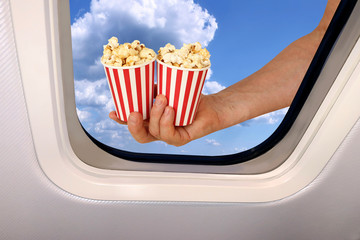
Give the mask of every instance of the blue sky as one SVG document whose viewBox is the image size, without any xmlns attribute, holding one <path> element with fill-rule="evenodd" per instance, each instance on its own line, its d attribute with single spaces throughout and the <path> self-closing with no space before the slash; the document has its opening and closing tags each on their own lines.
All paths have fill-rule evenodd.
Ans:
<svg viewBox="0 0 360 240">
<path fill-rule="evenodd" d="M 120 149 L 137 152 L 212 155 L 231 154 L 251 148 L 265 140 L 277 127 L 286 113 L 286 109 L 270 113 L 207 136 L 180 147 L 174 147 L 161 142 L 139 144 L 133 140 L 126 127 L 117 124 L 108 118 L 108 114 L 113 108 L 103 69 L 99 61 L 103 46 L 111 36 L 117 36 L 120 42 L 128 42 L 137 39 L 156 51 L 168 42 L 180 47 L 182 43 L 199 41 L 210 50 L 212 67 L 204 88 L 204 94 L 215 93 L 257 71 L 293 41 L 313 30 L 320 20 L 325 8 L 326 0 L 308 0 L 294 1 L 284 0 L 262 1 L 258 0 L 248 1 L 231 1 L 143 0 L 100 0 L 92 1 L 70 0 L 72 31 L 75 87 L 78 114 L 82 124 L 94 137 L 106 144 Z"/>
</svg>

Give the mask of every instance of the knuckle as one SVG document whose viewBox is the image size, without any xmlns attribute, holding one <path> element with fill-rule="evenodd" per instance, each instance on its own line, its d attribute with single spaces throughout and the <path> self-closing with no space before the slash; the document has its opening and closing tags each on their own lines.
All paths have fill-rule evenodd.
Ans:
<svg viewBox="0 0 360 240">
<path fill-rule="evenodd" d="M 170 145 L 174 146 L 178 146 L 179 144 L 179 142 L 171 136 L 167 134 L 161 134 L 161 140 L 165 142 Z"/>
<path fill-rule="evenodd" d="M 154 106 L 151 110 L 150 115 L 150 119 L 153 121 L 159 121 L 160 117 L 162 113 L 162 110 L 155 107 Z"/>
<path fill-rule="evenodd" d="M 160 139 L 160 135 L 158 131 L 154 130 L 153 128 L 149 128 L 149 133 L 154 137 L 157 139 Z"/>
<path fill-rule="evenodd" d="M 165 128 L 169 127 L 169 124 L 168 119 L 167 119 L 164 117 L 163 116 L 160 120 L 159 124 L 161 128 Z"/>
<path fill-rule="evenodd" d="M 172 146 L 179 147 L 184 145 L 179 143 L 175 143 L 171 145 L 174 145 Z"/>
<path fill-rule="evenodd" d="M 178 147 L 185 145 L 184 144 L 184 143 L 168 140 L 167 140 L 166 143 L 173 146 Z"/>
<path fill-rule="evenodd" d="M 148 139 L 140 138 L 142 139 L 137 139 L 137 142 L 141 144 L 147 143 L 150 142 L 146 140 Z"/>
</svg>

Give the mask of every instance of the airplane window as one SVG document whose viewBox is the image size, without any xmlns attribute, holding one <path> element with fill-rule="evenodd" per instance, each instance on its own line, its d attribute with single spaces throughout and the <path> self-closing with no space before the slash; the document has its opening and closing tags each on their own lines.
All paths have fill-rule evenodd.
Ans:
<svg viewBox="0 0 360 240">
<path fill-rule="evenodd" d="M 185 43 L 198 41 L 211 53 L 211 67 L 208 71 L 202 94 L 214 94 L 250 75 L 266 64 L 292 42 L 312 31 L 318 24 L 324 11 L 327 1 L 314 1 L 310 0 L 298 1 L 277 0 L 271 1 L 237 1 L 233 0 L 224 2 L 200 0 L 194 1 L 177 0 L 173 1 L 134 1 L 100 0 L 87 1 L 71 0 L 70 4 L 76 110 L 82 126 L 94 140 L 112 148 L 134 153 L 209 156 L 229 155 L 251 149 L 268 139 L 279 126 L 287 112 L 287 108 L 268 113 L 201 138 L 180 147 L 175 147 L 160 141 L 144 144 L 137 143 L 129 132 L 126 125 L 121 125 L 107 117 L 115 108 L 100 59 L 103 49 L 110 37 L 116 36 L 120 43 L 138 40 L 156 52 L 168 42 L 179 48 Z"/>
</svg>

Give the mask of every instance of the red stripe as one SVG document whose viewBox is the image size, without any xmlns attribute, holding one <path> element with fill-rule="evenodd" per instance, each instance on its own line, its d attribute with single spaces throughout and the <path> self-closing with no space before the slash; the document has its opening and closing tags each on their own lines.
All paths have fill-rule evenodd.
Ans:
<svg viewBox="0 0 360 240">
<path fill-rule="evenodd" d="M 109 69 L 106 67 L 105 67 L 108 80 L 110 87 L 110 88 L 113 98 L 115 105 L 117 116 L 120 120 L 120 115 L 117 100 L 116 102 L 116 98 L 115 96 L 113 87 L 110 74 Z"/>
<path fill-rule="evenodd" d="M 151 87 L 151 91 L 150 104 L 150 108 L 151 108 L 153 103 L 154 95 L 154 78 L 155 72 L 154 74 L 155 68 L 155 60 L 152 65 L 152 74 L 151 78 L 152 76 Z M 150 115 L 150 109 L 149 110 L 149 117 Z"/>
<path fill-rule="evenodd" d="M 175 115 L 175 121 L 176 119 L 176 115 L 178 114 L 177 109 L 178 111 L 178 106 L 179 96 L 181 88 L 181 83 L 183 71 L 181 70 L 177 70 L 176 73 L 176 81 L 175 85 L 176 84 L 175 88 L 176 92 L 175 90 L 174 104 L 173 108 L 174 108 L 176 114 Z M 181 115 L 181 110 L 180 113 Z"/>
<path fill-rule="evenodd" d="M 171 78 L 171 72 L 172 72 L 171 68 L 167 67 L 166 85 L 166 96 L 168 100 L 168 104 L 169 106 L 170 98 L 170 94 Z"/>
<path fill-rule="evenodd" d="M 134 112 L 133 100 L 132 99 L 131 86 L 130 82 L 129 69 L 124 69 L 123 72 L 124 72 L 124 76 L 126 88 L 127 96 L 129 104 L 130 113 L 133 112 Z"/>
<path fill-rule="evenodd" d="M 196 86 L 194 91 L 194 95 L 192 101 L 192 105 L 191 103 L 192 108 L 190 110 L 189 119 L 188 117 L 187 125 L 190 124 L 192 117 L 191 117 L 194 111 L 195 107 L 195 102 L 197 97 L 198 89 L 199 91 L 199 86 L 201 81 L 201 77 L 203 72 L 201 71 L 200 71 L 197 79 Z"/>
<path fill-rule="evenodd" d="M 184 120 L 186 112 L 188 101 L 190 93 L 191 84 L 193 79 L 193 76 L 194 72 L 193 71 L 189 71 L 187 79 L 187 82 L 185 90 L 184 101 L 183 108 L 181 114 L 180 121 L 179 125 L 182 126 L 184 124 Z"/>
<path fill-rule="evenodd" d="M 135 74 L 136 84 L 136 88 L 138 104 L 138 112 L 144 114 L 142 108 L 142 99 L 141 82 L 141 77 L 140 68 L 135 68 Z"/>
<path fill-rule="evenodd" d="M 118 73 L 118 70 L 117 69 L 113 69 L 113 73 L 115 78 L 115 82 L 117 87 L 117 92 L 119 96 L 119 98 L 120 104 L 124 119 L 124 121 L 127 121 L 127 119 L 124 103 L 122 94 L 120 84 Z"/>
<path fill-rule="evenodd" d="M 145 87 L 146 91 L 146 113 L 142 113 L 145 114 L 146 114 L 146 118 L 148 118 L 149 110 L 149 103 L 151 99 L 148 97 L 150 97 L 149 94 L 150 82 L 151 76 L 149 74 L 149 66 L 151 65 L 146 65 L 145 68 L 145 75 L 146 89 Z"/>
<path fill-rule="evenodd" d="M 194 117 L 193 115 L 192 122 L 195 117 L 196 113 L 197 112 L 200 101 L 200 99 L 202 91 L 204 85 L 205 79 L 207 72 L 207 70 L 206 70 L 204 75 L 204 79 L 202 83 L 200 88 L 199 99 L 196 105 L 195 112 Z"/>
<path fill-rule="evenodd" d="M 159 75 L 158 81 L 159 79 L 158 83 L 157 90 L 158 95 L 163 94 L 162 91 L 162 87 L 163 81 L 162 76 L 163 78 L 163 68 L 162 64 L 158 63 L 158 77 Z"/>
</svg>

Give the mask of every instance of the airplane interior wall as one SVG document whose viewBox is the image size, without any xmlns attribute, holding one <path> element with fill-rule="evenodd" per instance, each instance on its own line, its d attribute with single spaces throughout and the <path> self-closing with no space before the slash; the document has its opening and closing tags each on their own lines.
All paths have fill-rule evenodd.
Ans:
<svg viewBox="0 0 360 240">
<path fill-rule="evenodd" d="M 118 239 L 129 240 L 152 239 L 156 240 L 167 239 L 202 239 L 206 240 L 231 239 L 255 240 L 264 239 L 270 240 L 289 239 L 318 239 L 337 240 L 344 239 L 355 240 L 360 238 L 360 120 L 356 124 L 318 177 L 309 185 L 294 195 L 277 201 L 258 203 L 216 203 L 194 202 L 155 202 L 133 201 L 102 201 L 82 198 L 71 194 L 59 188 L 49 180 L 40 167 L 34 146 L 21 79 L 21 74 L 16 56 L 16 49 L 10 15 L 8 1 L 1 1 L 0 12 L 2 21 L 0 31 L 1 40 L 0 117 L 0 239 L 8 240 L 43 239 Z"/>
</svg>

